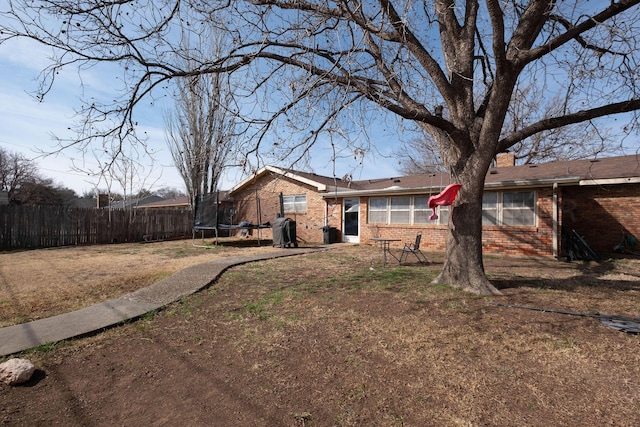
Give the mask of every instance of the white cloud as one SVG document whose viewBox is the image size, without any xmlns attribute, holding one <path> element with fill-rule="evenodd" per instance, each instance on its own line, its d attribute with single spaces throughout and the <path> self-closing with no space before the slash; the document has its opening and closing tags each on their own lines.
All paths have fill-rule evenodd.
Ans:
<svg viewBox="0 0 640 427">
<path fill-rule="evenodd" d="M 80 96 L 111 100 L 118 95 L 115 91 L 121 84 L 119 77 L 122 73 L 115 64 L 103 65 L 83 70 L 81 79 L 76 70 L 68 69 L 58 74 L 55 86 L 44 102 L 37 102 L 30 94 L 38 89 L 37 77 L 42 70 L 50 64 L 51 49 L 25 39 L 14 39 L 0 47 L 0 146 L 10 151 L 19 152 L 30 158 L 36 158 L 43 175 L 54 179 L 57 183 L 73 189 L 77 192 L 93 191 L 99 179 L 73 169 L 73 164 L 82 165 L 87 169 L 97 170 L 98 166 L 93 154 L 86 156 L 72 148 L 56 155 L 37 157 L 42 152 L 54 152 L 57 147 L 52 135 L 63 138 L 70 138 L 74 136 L 68 128 L 74 126 L 75 110 L 81 105 Z M 151 100 L 144 101 L 136 112 L 136 118 L 141 124 L 138 131 L 148 137 L 149 145 L 156 154 L 153 166 L 149 161 L 145 168 L 145 174 L 150 173 L 148 178 L 143 179 L 145 188 L 174 187 L 182 189 L 184 184 L 173 164 L 170 153 L 166 145 L 162 116 L 163 112 L 160 105 L 151 106 Z M 366 179 L 392 176 L 396 174 L 392 159 L 370 156 L 359 166 L 359 159 L 348 158 L 340 160 L 335 164 L 335 174 L 339 177 L 352 172 L 354 179 Z M 314 147 L 310 165 L 316 173 L 332 177 L 334 169 L 325 145 Z M 222 188 L 228 189 L 244 178 L 237 170 L 230 170 L 223 179 Z"/>
<path fill-rule="evenodd" d="M 66 70 L 58 75 L 55 86 L 44 102 L 38 102 L 30 94 L 38 89 L 37 75 L 50 63 L 51 50 L 27 39 L 14 39 L 0 47 L 0 147 L 12 152 L 17 152 L 37 162 L 43 176 L 54 179 L 56 183 L 73 189 L 77 192 L 93 191 L 96 184 L 105 185 L 99 178 L 77 170 L 74 164 L 88 170 L 98 170 L 97 162 L 92 154 L 85 156 L 74 147 L 45 157 L 42 153 L 52 153 L 59 148 L 51 135 L 68 140 L 75 136 L 69 129 L 76 121 L 75 108 L 80 107 L 80 96 L 113 97 L 113 87 L 119 84 L 114 66 L 98 67 L 83 71 L 81 81 L 76 70 Z M 174 187 L 183 189 L 183 183 L 174 167 L 165 146 L 163 129 L 149 126 L 143 129 L 147 133 L 151 145 L 159 154 L 156 162 L 145 161 L 145 188 Z M 151 114 L 139 110 L 140 122 L 157 123 L 157 110 Z"/>
</svg>

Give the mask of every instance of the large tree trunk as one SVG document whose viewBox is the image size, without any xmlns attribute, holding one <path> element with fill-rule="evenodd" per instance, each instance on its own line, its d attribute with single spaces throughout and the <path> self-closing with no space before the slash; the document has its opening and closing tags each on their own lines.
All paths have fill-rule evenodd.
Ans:
<svg viewBox="0 0 640 427">
<path fill-rule="evenodd" d="M 482 197 L 484 180 L 480 179 L 480 183 L 474 183 L 469 179 L 460 178 L 462 186 L 455 202 L 451 208 L 449 222 L 449 232 L 447 238 L 447 244 L 446 255 L 442 271 L 432 283 L 437 284 L 444 284 L 480 295 L 501 295 L 500 291 L 491 284 L 485 275 L 482 256 Z"/>
</svg>

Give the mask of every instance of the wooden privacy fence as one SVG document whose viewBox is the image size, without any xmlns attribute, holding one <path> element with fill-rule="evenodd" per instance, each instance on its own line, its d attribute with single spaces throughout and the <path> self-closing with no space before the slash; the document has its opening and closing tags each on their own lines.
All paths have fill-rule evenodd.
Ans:
<svg viewBox="0 0 640 427">
<path fill-rule="evenodd" d="M 193 223 L 193 215 L 191 209 L 119 209 L 115 210 L 88 208 L 72 208 L 44 206 L 0 206 L 0 250 L 25 249 L 75 245 L 146 241 L 191 237 Z"/>
</svg>

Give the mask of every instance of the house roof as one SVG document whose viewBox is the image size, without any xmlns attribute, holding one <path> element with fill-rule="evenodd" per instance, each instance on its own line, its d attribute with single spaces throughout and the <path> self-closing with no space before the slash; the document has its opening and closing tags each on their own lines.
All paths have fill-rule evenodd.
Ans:
<svg viewBox="0 0 640 427">
<path fill-rule="evenodd" d="M 485 189 L 503 188 L 526 187 L 531 188 L 556 184 L 561 185 L 594 185 L 632 183 L 640 183 L 640 155 L 629 155 L 590 160 L 576 160 L 517 166 L 490 167 L 485 180 Z M 428 193 L 440 190 L 454 181 L 445 171 L 431 174 L 421 174 L 345 182 L 341 179 L 271 166 L 266 166 L 228 191 L 230 194 L 241 189 L 268 174 L 290 178 L 312 186 L 325 197 L 385 194 L 404 194 L 420 192 Z"/>
<path fill-rule="evenodd" d="M 190 206 L 189 196 L 179 196 L 177 197 L 171 198 L 154 201 L 147 203 L 139 203 L 135 208 L 157 208 L 155 209 L 164 208 L 186 208 Z M 228 191 L 219 191 L 218 198 L 218 203 L 229 201 Z"/>
<path fill-rule="evenodd" d="M 159 200 L 147 203 L 141 203 L 136 206 L 136 208 L 166 208 L 183 207 L 187 207 L 190 205 L 188 196 L 181 196 L 172 198 Z"/>
<path fill-rule="evenodd" d="M 237 184 L 228 191 L 230 195 L 244 188 L 262 177 L 270 174 L 274 176 L 292 179 L 298 181 L 316 188 L 318 192 L 325 192 L 335 187 L 342 187 L 346 188 L 347 184 L 340 179 L 318 175 L 313 173 L 297 171 L 268 165 L 260 169 L 256 173 Z"/>
<path fill-rule="evenodd" d="M 109 208 L 114 209 L 120 209 L 140 206 L 157 201 L 162 200 L 162 198 L 158 196 L 150 195 L 152 196 L 148 196 L 141 198 L 132 198 L 115 202 L 109 205 Z"/>
<path fill-rule="evenodd" d="M 582 160 L 562 161 L 528 165 L 496 168 L 490 169 L 487 177 L 486 184 L 507 184 L 511 182 L 536 181 L 551 181 L 556 182 L 561 181 L 574 182 L 580 185 L 588 185 L 612 183 L 640 182 L 640 157 L 636 155 L 630 155 L 588 160 Z"/>
<path fill-rule="evenodd" d="M 629 155 L 590 160 L 580 160 L 562 161 L 539 164 L 517 166 L 495 167 L 489 169 L 485 181 L 485 189 L 505 189 L 519 187 L 532 187 L 549 186 L 554 184 L 563 185 L 595 185 L 633 183 L 640 183 L 640 155 Z M 449 173 L 440 172 L 429 174 L 402 176 L 380 179 L 354 181 L 350 189 L 325 195 L 326 197 L 358 195 L 391 194 L 402 194 L 438 191 L 455 180 L 449 177 Z"/>
</svg>

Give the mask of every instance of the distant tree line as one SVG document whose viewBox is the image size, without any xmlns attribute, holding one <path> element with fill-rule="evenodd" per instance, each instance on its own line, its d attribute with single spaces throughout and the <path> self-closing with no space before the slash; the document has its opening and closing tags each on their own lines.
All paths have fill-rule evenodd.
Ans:
<svg viewBox="0 0 640 427">
<path fill-rule="evenodd" d="M 7 191 L 9 200 L 13 204 L 46 205 L 62 205 L 67 204 L 78 197 L 74 190 L 65 187 L 54 183 L 52 179 L 42 176 L 39 172 L 36 163 L 19 153 L 10 152 L 4 149 L 0 148 L 0 190 Z"/>
<path fill-rule="evenodd" d="M 35 161 L 19 153 L 8 151 L 0 147 L 0 191 L 7 191 L 10 204 L 21 205 L 34 205 L 65 206 L 74 205 L 75 201 L 79 199 L 96 200 L 96 193 L 107 193 L 98 189 L 94 192 L 89 192 L 79 195 L 72 189 L 56 183 L 51 178 L 45 177 L 41 174 Z M 153 191 L 142 188 L 135 197 L 140 198 L 152 195 L 156 195 L 165 198 L 171 198 L 185 195 L 183 191 L 173 188 L 166 187 Z M 118 201 L 124 198 L 122 194 L 110 192 L 110 202 Z"/>
</svg>

